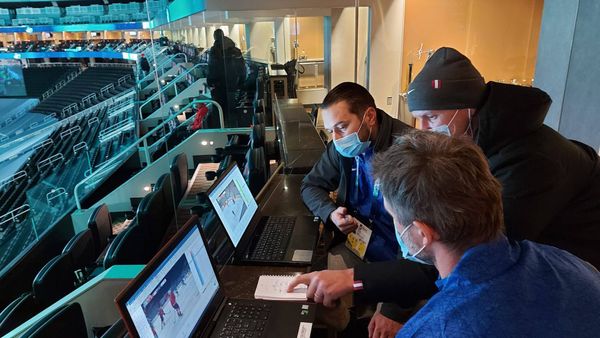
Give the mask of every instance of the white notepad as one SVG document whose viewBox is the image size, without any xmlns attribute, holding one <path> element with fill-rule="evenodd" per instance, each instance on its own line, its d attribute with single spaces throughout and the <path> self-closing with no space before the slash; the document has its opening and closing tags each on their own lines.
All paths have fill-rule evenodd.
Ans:
<svg viewBox="0 0 600 338">
<path fill-rule="evenodd" d="M 256 290 L 254 296 L 256 299 L 271 300 L 306 301 L 307 299 L 306 295 L 307 289 L 306 285 L 302 284 L 296 287 L 293 292 L 289 293 L 287 291 L 288 286 L 294 277 L 290 275 L 261 275 L 259 278 Z"/>
</svg>

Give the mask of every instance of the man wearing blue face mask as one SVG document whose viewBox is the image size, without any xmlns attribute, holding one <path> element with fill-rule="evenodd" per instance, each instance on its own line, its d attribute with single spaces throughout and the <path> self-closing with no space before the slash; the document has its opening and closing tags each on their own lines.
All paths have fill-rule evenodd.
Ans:
<svg viewBox="0 0 600 338">
<path fill-rule="evenodd" d="M 374 154 L 388 148 L 393 142 L 395 138 L 411 130 L 409 126 L 391 117 L 381 110 L 376 108 L 373 98 L 365 88 L 355 83 L 346 82 L 337 86 L 328 93 L 321 106 L 325 129 L 331 133 L 332 139 L 323 155 L 303 181 L 301 189 L 303 199 L 310 210 L 339 232 L 346 234 L 356 229 L 359 221 L 370 227 L 373 231 L 367 250 L 365 258 L 370 261 L 385 261 L 397 258 L 398 249 L 390 215 L 384 210 L 382 197 L 379 191 L 378 183 L 373 180 L 371 173 L 371 160 Z M 333 201 L 330 197 L 331 191 L 337 191 L 337 200 Z"/>
<path fill-rule="evenodd" d="M 321 158 L 302 182 L 301 191 L 303 200 L 310 210 L 336 232 L 336 237 L 345 240 L 345 235 L 355 230 L 359 221 L 372 230 L 365 256 L 365 261 L 374 262 L 396 260 L 398 256 L 398 246 L 391 216 L 385 211 L 378 183 L 372 177 L 371 160 L 375 154 L 385 150 L 392 144 L 396 138 L 413 129 L 377 108 L 373 98 L 365 88 L 355 83 L 346 82 L 337 86 L 328 93 L 321 106 L 324 126 L 331 133 L 332 139 Z M 398 327 L 388 318 L 398 318 L 401 311 L 389 304 L 383 304 L 381 314 L 376 314 L 372 325 L 387 326 L 391 332 L 391 327 Z M 337 191 L 337 198 L 334 202 L 330 197 L 332 191 Z M 423 272 L 418 267 L 413 270 L 419 275 Z M 345 262 L 349 267 L 354 264 L 351 260 Z"/>
</svg>

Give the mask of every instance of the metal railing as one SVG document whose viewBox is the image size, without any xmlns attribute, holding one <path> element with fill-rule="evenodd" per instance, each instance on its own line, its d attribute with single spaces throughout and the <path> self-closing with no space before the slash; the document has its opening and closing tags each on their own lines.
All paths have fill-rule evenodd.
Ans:
<svg viewBox="0 0 600 338">
<path fill-rule="evenodd" d="M 37 150 L 38 149 L 43 148 L 49 145 L 54 145 L 54 142 L 52 138 L 47 138 L 47 139 L 38 144 L 33 147 L 33 150 Z"/>
<path fill-rule="evenodd" d="M 100 94 L 104 96 L 107 93 L 111 90 L 113 90 L 115 87 L 113 83 L 111 83 L 105 86 L 100 89 Z"/>
<path fill-rule="evenodd" d="M 110 159 L 102 164 L 94 173 L 86 177 L 75 186 L 74 191 L 74 197 L 78 209 L 82 209 L 81 200 L 84 196 L 80 196 L 79 190 L 88 182 L 92 182 L 96 183 L 103 179 L 102 177 L 97 177 L 106 173 L 115 167 L 121 154 L 132 153 L 132 151 L 139 151 L 139 143 L 144 143 L 144 149 L 147 165 L 152 163 L 147 144 L 147 140 L 157 132 L 167 125 L 188 109 L 196 104 L 204 103 L 207 104 L 212 104 L 216 106 L 219 114 L 220 128 L 224 128 L 224 118 L 222 108 L 217 101 L 212 100 L 198 99 L 192 101 L 182 108 L 179 111 L 168 118 L 141 137 L 138 140 Z M 188 138 L 194 135 L 192 133 Z"/>
<path fill-rule="evenodd" d="M 28 173 L 23 170 L 21 170 L 9 177 L 1 181 L 0 182 L 0 189 L 1 189 L 5 186 L 13 182 L 15 182 L 21 179 L 28 178 Z"/>
<path fill-rule="evenodd" d="M 78 125 L 73 127 L 72 127 L 60 133 L 60 136 L 61 140 L 65 138 L 65 137 L 69 137 L 73 134 L 81 131 L 81 129 Z"/>
<path fill-rule="evenodd" d="M 135 64 L 125 63 L 95 63 L 89 66 L 92 67 L 104 67 L 123 68 L 134 68 L 135 66 Z"/>
<path fill-rule="evenodd" d="M 9 222 L 15 223 L 19 223 L 19 217 L 28 213 L 32 210 L 29 204 L 25 204 L 12 210 L 5 214 L 0 216 L 0 227 L 2 227 Z M 37 241 L 39 238 L 35 224 L 35 221 L 31 218 L 32 225 L 34 233 Z"/>
<path fill-rule="evenodd" d="M 66 116 L 66 113 L 73 114 L 77 113 L 79 107 L 78 103 L 71 103 L 71 104 L 67 106 L 62 109 L 62 114 L 61 114 L 63 118 Z"/>
<path fill-rule="evenodd" d="M 52 156 L 40 161 L 36 165 L 37 169 L 41 172 L 43 167 L 44 168 L 48 166 L 56 167 L 55 163 L 61 161 L 59 162 L 64 162 L 64 157 L 62 153 L 58 153 L 54 155 L 52 155 Z"/>
<path fill-rule="evenodd" d="M 159 91 L 158 91 L 153 94 L 142 103 L 139 108 L 139 116 L 140 120 L 143 120 L 142 108 L 149 104 L 161 94 L 169 88 L 174 85 L 186 75 L 188 74 L 195 69 L 201 66 L 199 65 L 193 65 L 195 66 L 186 71 L 180 74 L 172 80 L 165 86 Z"/>
<path fill-rule="evenodd" d="M 159 70 L 162 70 L 161 74 L 158 75 L 158 77 L 162 76 L 167 72 L 163 69 L 171 62 L 175 62 L 173 60 L 180 54 L 184 56 L 185 62 L 186 63 L 188 63 L 187 55 L 183 53 L 178 53 L 169 57 L 165 60 L 160 63 L 161 64 L 157 66 L 155 66 L 157 74 Z M 154 80 L 154 71 L 151 71 L 151 72 L 138 81 L 138 86 L 141 90 L 142 83 L 149 80 Z"/>
<path fill-rule="evenodd" d="M 86 106 L 86 104 L 91 104 L 92 100 L 97 100 L 97 96 L 96 93 L 91 93 L 83 98 L 82 97 L 81 104 L 80 104 L 82 108 Z"/>
<path fill-rule="evenodd" d="M 135 124 L 131 116 L 129 119 L 123 120 L 100 131 L 98 137 L 100 143 L 104 143 L 120 135 L 122 132 L 130 130 L 135 128 Z"/>
<path fill-rule="evenodd" d="M 41 101 L 43 101 L 49 97 L 54 93 L 59 90 L 63 87 L 68 83 L 75 79 L 77 76 L 83 72 L 83 68 L 77 68 L 77 70 L 66 75 L 65 79 L 64 79 L 59 82 L 54 86 L 46 91 L 42 95 Z"/>
<path fill-rule="evenodd" d="M 121 94 L 103 101 L 91 107 L 89 107 L 75 114 L 63 119 L 43 128 L 28 134 L 12 140 L 5 144 L 0 144 L 0 154 L 11 147 L 21 143 L 25 140 L 33 137 L 42 133 L 59 128 L 72 122 L 86 115 L 96 111 L 112 104 L 115 100 L 119 100 L 123 97 L 127 97 L 127 94 L 132 94 L 133 90 L 125 92 L 122 96 Z M 25 152 L 40 146 L 41 142 L 42 143 L 46 141 L 43 141 L 22 149 L 21 153 Z"/>
<path fill-rule="evenodd" d="M 129 79 L 131 79 L 131 74 L 126 74 L 128 75 L 125 75 L 118 79 L 117 84 L 117 85 L 121 85 L 127 81 Z"/>
<path fill-rule="evenodd" d="M 60 188 L 53 189 L 49 191 L 46 195 L 46 200 L 48 205 L 51 205 L 51 201 L 63 195 L 68 196 L 68 194 L 64 188 L 62 187 L 58 187 Z"/>
<path fill-rule="evenodd" d="M 51 62 L 47 63 L 32 63 L 28 64 L 26 68 L 42 68 L 61 67 L 67 67 L 72 66 L 77 67 L 81 66 L 81 63 L 77 62 Z"/>
<path fill-rule="evenodd" d="M 125 111 L 126 111 L 134 107 L 134 103 L 132 102 L 125 101 L 121 101 L 116 104 L 112 105 L 111 105 L 107 113 L 109 118 L 119 115 Z"/>
</svg>

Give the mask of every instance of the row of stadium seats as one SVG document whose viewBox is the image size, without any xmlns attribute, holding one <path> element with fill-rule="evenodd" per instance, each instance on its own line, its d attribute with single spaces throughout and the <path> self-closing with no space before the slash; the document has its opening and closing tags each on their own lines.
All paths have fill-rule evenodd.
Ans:
<svg viewBox="0 0 600 338">
<path fill-rule="evenodd" d="M 143 46 L 147 45 L 150 40 L 138 39 L 133 39 L 129 41 L 122 39 L 96 39 L 92 40 L 60 40 L 57 44 L 54 40 L 34 41 L 19 41 L 14 43 L 10 42 L 0 50 L 11 53 L 16 52 L 22 53 L 25 52 L 50 52 L 73 51 L 96 51 L 119 52 L 135 52 Z"/>
<path fill-rule="evenodd" d="M 96 261 L 102 256 L 106 247 L 113 237 L 111 216 L 106 205 L 100 205 L 92 214 L 88 222 L 88 228 L 72 237 L 64 247 L 61 253 L 48 261 L 38 272 L 33 281 L 31 291 L 24 293 L 8 305 L 0 314 L 0 335 L 4 335 L 73 290 L 79 285 L 87 280 L 97 265 Z M 65 334 L 64 330 L 61 335 Z"/>
<path fill-rule="evenodd" d="M 134 86 L 133 72 L 131 68 L 113 67 L 89 67 L 83 71 L 80 75 L 55 92 L 48 98 L 32 110 L 35 112 L 49 114 L 53 113 L 60 117 L 68 116 L 88 106 L 91 106 L 107 98 Z M 96 96 L 83 104 L 81 100 L 93 94 Z M 73 105 L 77 104 L 72 111 L 70 108 L 68 112 L 64 112 L 65 107 Z M 107 86 L 112 84 L 112 89 L 102 91 Z M 118 84 L 118 81 L 126 76 L 127 79 Z"/>
<path fill-rule="evenodd" d="M 46 68 L 36 67 L 23 68 L 23 75 L 25 82 L 27 95 L 31 97 L 40 97 L 57 83 L 65 79 L 68 74 L 77 70 L 77 67 L 64 67 L 50 67 Z"/>
<path fill-rule="evenodd" d="M 102 108 L 76 120 L 65 124 L 53 132 L 51 136 L 37 149 L 20 169 L 27 175 L 5 185 L 0 192 L 0 216 L 5 215 L 1 221 L 5 223 L 0 228 L 0 267 L 4 266 L 17 256 L 34 240 L 32 214 L 27 213 L 13 219 L 6 214 L 36 199 L 38 204 L 34 209 L 37 226 L 36 231 L 40 233 L 53 224 L 60 215 L 61 210 L 65 211 L 74 206 L 71 193 L 78 182 L 84 178 L 84 170 L 97 167 L 133 142 L 135 138 L 134 130 L 124 131 L 110 139 L 100 142 L 99 135 L 101 131 L 127 118 L 131 118 L 133 110 L 125 111 L 109 117 L 106 108 Z M 46 203 L 39 202 L 47 199 L 48 185 L 64 188 L 69 193 Z M 82 149 L 73 148 L 77 145 L 81 146 L 83 141 L 88 151 L 87 159 Z M 57 161 L 47 161 L 54 157 Z M 41 184 L 43 180 L 46 184 Z"/>
<path fill-rule="evenodd" d="M 47 25 L 58 24 L 89 23 L 122 22 L 148 20 L 146 6 L 146 2 L 130 2 L 132 3 L 101 5 L 96 4 L 87 6 L 76 5 L 65 7 L 52 6 L 39 8 L 25 7 L 18 8 L 13 11 L 4 8 L 0 9 L 0 23 L 3 25 Z M 149 1 L 149 8 L 151 11 L 160 6 L 159 1 Z"/>
</svg>

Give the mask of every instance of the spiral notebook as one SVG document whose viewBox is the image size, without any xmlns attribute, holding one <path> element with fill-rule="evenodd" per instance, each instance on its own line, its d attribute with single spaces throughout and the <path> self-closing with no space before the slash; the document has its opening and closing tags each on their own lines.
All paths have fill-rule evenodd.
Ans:
<svg viewBox="0 0 600 338">
<path fill-rule="evenodd" d="M 293 292 L 287 292 L 288 285 L 292 280 L 295 277 L 291 275 L 261 275 L 259 278 L 256 290 L 254 295 L 255 299 L 290 301 L 307 301 L 306 293 L 307 291 L 307 285 L 301 284 L 295 288 Z"/>
</svg>

